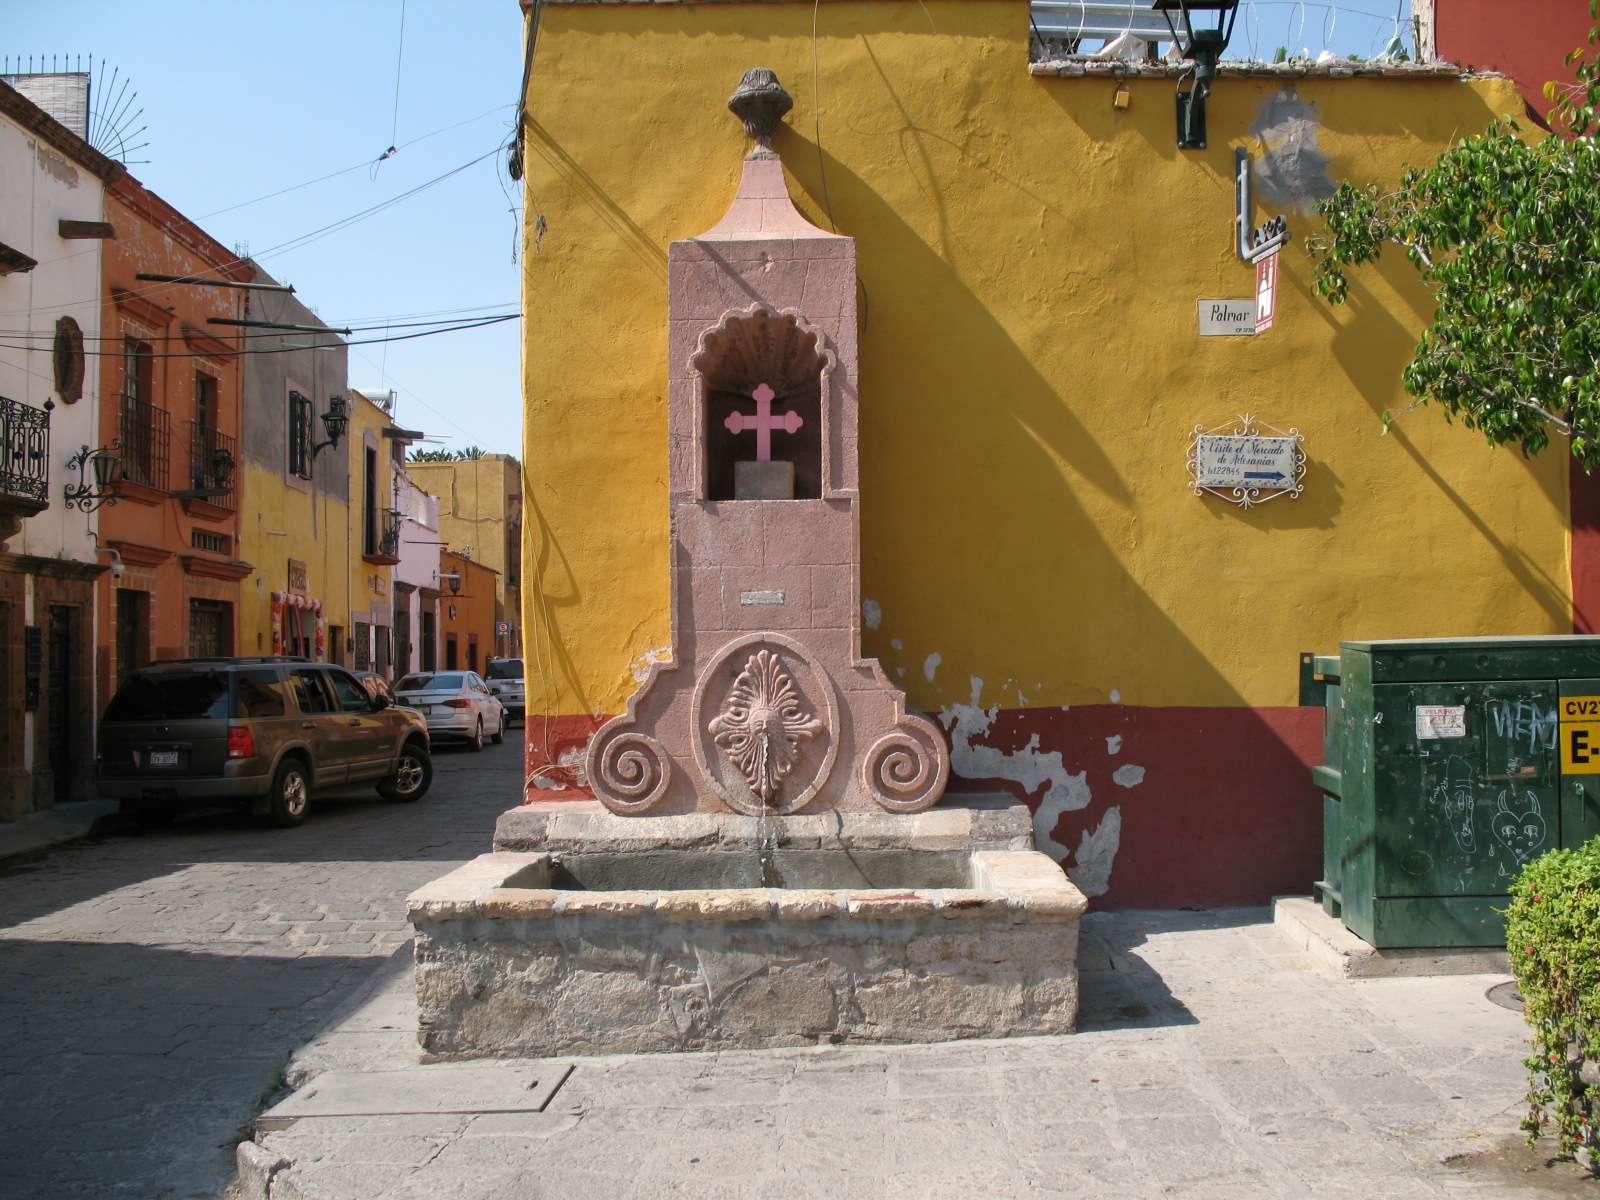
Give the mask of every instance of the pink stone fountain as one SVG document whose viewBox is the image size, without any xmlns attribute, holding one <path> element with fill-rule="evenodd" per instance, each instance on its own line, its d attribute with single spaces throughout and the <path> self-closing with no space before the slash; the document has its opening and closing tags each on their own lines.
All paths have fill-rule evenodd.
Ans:
<svg viewBox="0 0 1600 1200">
<path fill-rule="evenodd" d="M 599 729 L 588 750 L 587 779 L 598 800 L 524 803 L 499 818 L 493 850 L 412 895 L 421 1042 L 429 1058 L 458 1058 L 911 1041 L 1071 1032 L 1077 1011 L 1077 922 L 1087 903 L 1054 862 L 1033 849 L 1029 811 L 1004 796 L 945 797 L 949 755 L 939 732 L 859 649 L 855 242 L 812 226 L 792 206 L 770 137 L 790 101 L 770 71 L 752 70 L 729 103 L 756 142 L 731 209 L 712 231 L 670 246 L 670 453 L 672 662 L 654 667 L 621 714 Z"/>
<path fill-rule="evenodd" d="M 712 231 L 671 244 L 669 260 L 670 380 L 669 384 L 672 660 L 654 666 L 622 714 L 599 729 L 588 750 L 587 778 L 596 796 L 615 813 L 660 815 L 726 809 L 751 815 L 842 810 L 922 811 L 940 799 L 948 776 L 948 750 L 935 724 L 907 708 L 904 695 L 860 648 L 859 524 L 855 241 L 811 225 L 794 207 L 770 137 L 790 101 L 770 71 L 749 71 L 730 103 L 756 141 L 731 208 Z"/>
</svg>

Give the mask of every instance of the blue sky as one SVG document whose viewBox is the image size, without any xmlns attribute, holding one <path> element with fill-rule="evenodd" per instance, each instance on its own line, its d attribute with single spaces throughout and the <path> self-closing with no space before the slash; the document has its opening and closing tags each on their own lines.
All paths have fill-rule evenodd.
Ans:
<svg viewBox="0 0 1600 1200">
<path fill-rule="evenodd" d="M 227 245 L 246 248 L 324 319 L 336 325 L 515 311 L 519 300 L 516 251 L 520 189 L 507 178 L 499 148 L 510 132 L 521 69 L 521 14 L 516 0 L 151 0 L 6 0 L 0 55 L 94 55 L 132 82 L 150 145 L 130 156 L 136 176 Z M 399 423 L 442 437 L 444 445 L 520 453 L 519 321 L 478 330 L 351 348 L 351 384 L 397 389 Z M 1239 21 L 1234 51 L 1269 56 L 1279 43 L 1373 54 L 1393 31 L 1392 0 L 1353 0 L 1340 9 L 1301 0 L 1254 0 Z M 484 161 L 355 224 L 290 249 L 275 248 L 417 187 L 485 155 Z M 342 170 L 332 179 L 271 195 Z M 392 144 L 399 150 L 381 164 L 374 161 Z"/>
<path fill-rule="evenodd" d="M 485 314 L 518 311 L 517 236 L 521 188 L 505 175 L 503 154 L 493 153 L 510 134 L 521 71 L 521 18 L 517 0 L 404 0 L 404 40 L 395 95 L 403 0 L 153 1 L 9 0 L 0 29 L 0 55 L 92 55 L 119 70 L 137 92 L 149 147 L 129 155 L 135 176 L 227 245 L 245 247 L 330 324 L 428 319 L 474 308 Z M 520 454 L 519 321 L 483 329 L 351 348 L 350 384 L 397 389 L 399 423 L 447 438 L 442 444 Z M 272 249 L 415 188 L 484 155 L 487 159 L 375 215 L 296 248 Z M 347 168 L 344 174 L 268 199 L 259 198 Z M 389 160 L 373 163 L 392 144 L 400 148 Z"/>
</svg>

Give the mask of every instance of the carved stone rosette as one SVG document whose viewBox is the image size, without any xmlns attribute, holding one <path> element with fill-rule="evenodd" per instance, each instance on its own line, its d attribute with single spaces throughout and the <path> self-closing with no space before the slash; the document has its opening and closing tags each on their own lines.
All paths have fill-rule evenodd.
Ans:
<svg viewBox="0 0 1600 1200">
<path fill-rule="evenodd" d="M 791 677 L 774 651 L 762 649 L 751 655 L 708 730 L 728 761 L 738 768 L 750 788 L 765 807 L 773 807 L 781 785 L 798 760 L 802 745 L 824 730 L 822 724 L 803 707 Z"/>
</svg>

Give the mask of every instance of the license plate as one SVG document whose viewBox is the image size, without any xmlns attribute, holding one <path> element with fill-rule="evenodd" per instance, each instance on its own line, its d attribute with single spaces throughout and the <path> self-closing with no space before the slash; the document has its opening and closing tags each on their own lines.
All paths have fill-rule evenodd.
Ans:
<svg viewBox="0 0 1600 1200">
<path fill-rule="evenodd" d="M 170 766 L 177 765 L 179 760 L 179 751 L 152 751 L 149 756 L 149 765 L 154 766 Z"/>
</svg>

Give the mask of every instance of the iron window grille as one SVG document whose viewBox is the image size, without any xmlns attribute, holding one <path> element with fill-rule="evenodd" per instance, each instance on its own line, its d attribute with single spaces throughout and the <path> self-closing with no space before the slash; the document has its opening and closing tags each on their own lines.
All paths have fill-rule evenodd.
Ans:
<svg viewBox="0 0 1600 1200">
<path fill-rule="evenodd" d="M 42 504 L 48 503 L 48 478 L 50 413 L 0 396 L 0 494 L 28 499 Z"/>
<path fill-rule="evenodd" d="M 170 475 L 170 417 L 166 411 L 139 399 L 134 395 L 125 393 L 121 396 L 120 415 L 120 434 L 122 475 L 125 480 L 161 490 L 168 490 Z"/>
</svg>

